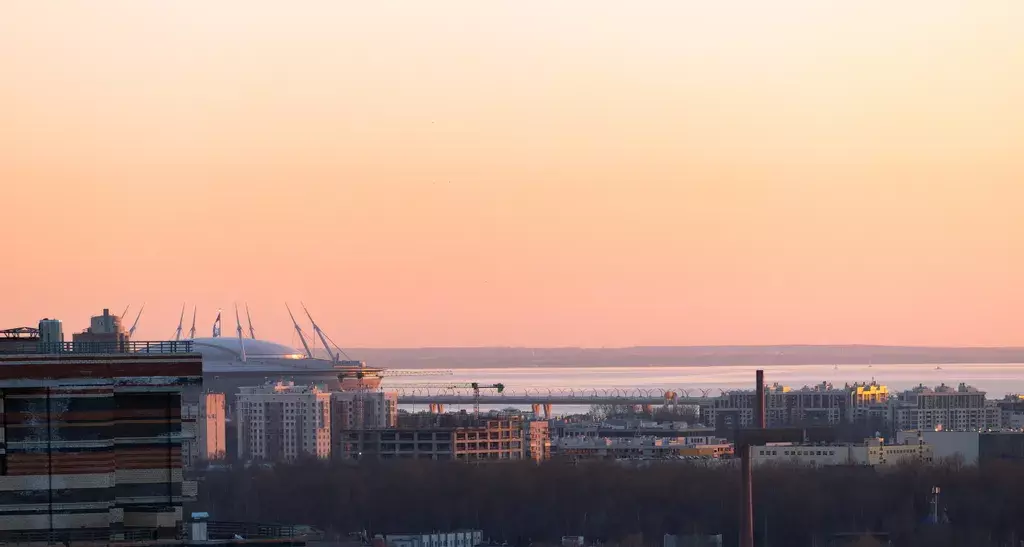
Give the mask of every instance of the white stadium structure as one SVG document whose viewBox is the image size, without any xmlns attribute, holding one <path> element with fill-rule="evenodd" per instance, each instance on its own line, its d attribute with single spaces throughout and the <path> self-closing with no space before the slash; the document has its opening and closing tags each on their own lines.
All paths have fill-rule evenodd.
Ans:
<svg viewBox="0 0 1024 547">
<path fill-rule="evenodd" d="M 312 358 L 294 348 L 266 340 L 219 337 L 198 338 L 192 339 L 194 351 L 201 353 L 203 357 L 204 390 L 233 394 L 239 387 L 257 385 L 276 380 L 291 381 L 298 383 L 325 383 L 335 388 L 339 381 L 335 363 L 326 359 Z"/>
<path fill-rule="evenodd" d="M 327 359 L 316 357 L 305 334 L 289 308 L 288 312 L 303 349 L 301 350 L 271 341 L 258 339 L 247 308 L 248 329 L 243 329 L 236 306 L 236 337 L 221 337 L 221 311 L 217 313 L 210 338 L 195 338 L 195 309 L 188 336 L 183 336 L 184 306 L 174 339 L 191 341 L 193 350 L 203 355 L 203 382 L 205 390 L 233 395 L 240 387 L 251 386 L 277 381 L 291 381 L 297 384 L 324 384 L 330 389 L 353 390 L 378 389 L 383 376 L 402 375 L 431 376 L 452 374 L 450 370 L 437 370 L 387 371 L 352 360 L 323 332 L 303 305 L 303 310 L 309 319 L 315 339 L 323 344 L 318 350 L 328 355 Z"/>
<path fill-rule="evenodd" d="M 302 360 L 307 357 L 297 349 L 285 345 L 270 341 L 255 339 L 233 339 L 221 337 L 211 338 L 196 338 L 192 340 L 195 350 L 211 361 L 229 361 L 235 359 L 241 360 L 243 349 L 248 359 L 258 359 L 262 358 L 277 359 Z"/>
</svg>

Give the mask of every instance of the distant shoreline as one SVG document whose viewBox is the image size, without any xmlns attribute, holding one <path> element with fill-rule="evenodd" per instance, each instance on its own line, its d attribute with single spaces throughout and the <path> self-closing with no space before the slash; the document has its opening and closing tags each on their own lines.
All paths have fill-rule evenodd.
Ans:
<svg viewBox="0 0 1024 547">
<path fill-rule="evenodd" d="M 1016 347 L 994 348 L 958 348 L 898 346 L 823 346 L 792 345 L 788 346 L 682 346 L 611 348 L 362 348 L 346 350 L 351 357 L 382 367 L 401 368 L 462 368 L 563 367 L 739 366 L 872 365 L 880 366 L 964 364 L 1007 364 L 1024 363 L 1024 348 Z"/>
<path fill-rule="evenodd" d="M 449 369 L 528 368 L 548 369 L 563 368 L 654 368 L 699 367 L 708 368 L 736 366 L 741 367 L 762 367 L 769 370 L 773 367 L 795 367 L 828 366 L 849 367 L 862 366 L 866 367 L 870 364 L 866 362 L 829 363 L 813 362 L 803 363 L 799 362 L 769 363 L 761 361 L 717 363 L 672 362 L 658 363 L 563 363 L 559 362 L 539 363 L 510 363 L 506 364 L 490 363 L 486 364 L 480 363 L 422 363 L 402 362 L 384 363 L 380 360 L 366 360 L 368 364 L 385 368 L 419 369 L 431 369 L 444 368 Z M 950 361 L 932 361 L 889 363 L 869 363 L 874 367 L 885 367 L 945 365 L 1024 365 L 1024 359 L 1000 362 Z"/>
</svg>

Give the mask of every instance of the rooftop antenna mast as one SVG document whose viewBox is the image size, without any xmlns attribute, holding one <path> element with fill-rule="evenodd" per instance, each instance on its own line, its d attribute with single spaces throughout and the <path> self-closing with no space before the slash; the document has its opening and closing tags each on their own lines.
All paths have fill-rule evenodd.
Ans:
<svg viewBox="0 0 1024 547">
<path fill-rule="evenodd" d="M 313 355 L 303 333 L 301 328 L 295 319 L 287 303 L 286 304 L 286 308 L 293 323 L 295 329 L 299 337 L 306 352 L 307 357 L 311 359 L 313 358 Z"/>
<path fill-rule="evenodd" d="M 252 324 L 251 317 L 247 303 L 246 302 L 245 306 L 247 317 L 248 324 L 248 328 L 250 335 L 251 339 L 256 339 L 255 332 L 254 328 Z"/>
<path fill-rule="evenodd" d="M 326 351 L 332 362 L 337 363 L 339 362 L 340 357 L 332 351 L 327 339 L 325 335 L 315 322 L 307 308 L 300 302 L 307 316 L 311 321 L 314 332 L 319 338 L 324 345 Z"/>
<path fill-rule="evenodd" d="M 185 304 L 183 303 L 179 320 L 175 333 L 174 340 L 176 341 L 180 341 L 182 336 L 183 330 L 183 321 L 185 308 Z"/>
<path fill-rule="evenodd" d="M 131 338 L 136 330 L 140 317 L 143 312 L 145 307 L 145 302 L 140 309 L 134 322 L 132 326 L 128 332 L 129 338 Z"/>
<path fill-rule="evenodd" d="M 240 346 L 241 354 L 241 359 L 243 363 L 247 361 L 244 344 L 244 340 L 243 331 L 241 326 L 237 304 L 235 304 L 236 324 L 236 330 Z"/>
<path fill-rule="evenodd" d="M 216 338 L 221 336 L 221 311 L 219 308 L 214 322 L 212 330 L 212 337 Z"/>
<path fill-rule="evenodd" d="M 196 331 L 196 312 L 197 310 L 195 305 L 194 308 L 192 322 L 191 327 L 189 333 L 189 340 L 194 340 Z"/>
</svg>

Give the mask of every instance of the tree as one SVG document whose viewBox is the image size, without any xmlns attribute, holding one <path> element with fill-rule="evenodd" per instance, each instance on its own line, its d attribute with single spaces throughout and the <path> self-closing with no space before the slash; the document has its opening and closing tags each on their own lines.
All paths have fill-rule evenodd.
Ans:
<svg viewBox="0 0 1024 547">
<path fill-rule="evenodd" d="M 849 547 L 882 547 L 883 543 L 870 534 L 866 534 L 854 539 L 850 544 L 849 542 Z"/>
<path fill-rule="evenodd" d="M 563 535 L 581 535 L 606 544 L 636 542 L 638 537 L 657 544 L 665 534 L 722 534 L 727 545 L 734 545 L 738 513 L 739 476 L 734 465 L 695 466 L 685 462 L 654 462 L 644 467 L 628 467 L 609 462 L 582 461 L 578 464 L 514 462 L 468 465 L 463 463 L 407 460 L 351 463 L 312 460 L 265 469 L 257 467 L 207 472 L 200 486 L 200 504 L 187 510 L 208 510 L 214 520 L 308 524 L 339 536 L 366 529 L 370 534 L 480 528 L 492 539 L 518 545 L 543 542 L 556 544 Z M 758 467 L 754 473 L 755 520 L 759 537 L 767 531 L 772 545 L 810 545 L 813 540 L 856 529 L 888 533 L 894 545 L 997 547 L 1024 537 L 1024 465 L 999 463 L 958 468 L 946 466 L 886 468 L 843 466 L 816 468 L 784 466 Z M 942 487 L 941 505 L 948 522 L 929 524 L 930 494 L 934 486 Z"/>
</svg>

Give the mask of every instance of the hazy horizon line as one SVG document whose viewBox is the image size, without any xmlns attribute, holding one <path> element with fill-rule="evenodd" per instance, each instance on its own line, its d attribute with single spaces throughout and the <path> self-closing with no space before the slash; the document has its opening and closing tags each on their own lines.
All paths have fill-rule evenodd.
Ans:
<svg viewBox="0 0 1024 547">
<path fill-rule="evenodd" d="M 425 346 L 352 346 L 343 348 L 347 351 L 368 350 L 426 350 L 449 349 L 508 349 L 553 350 L 571 349 L 594 350 L 657 349 L 714 349 L 729 348 L 752 349 L 795 348 L 818 348 L 901 349 L 944 350 L 1007 350 L 1024 351 L 1024 346 L 943 346 L 921 345 L 875 344 L 781 344 L 723 344 L 701 345 L 675 345 L 671 344 L 659 345 L 599 346 L 561 346 L 495 345 Z"/>
</svg>

